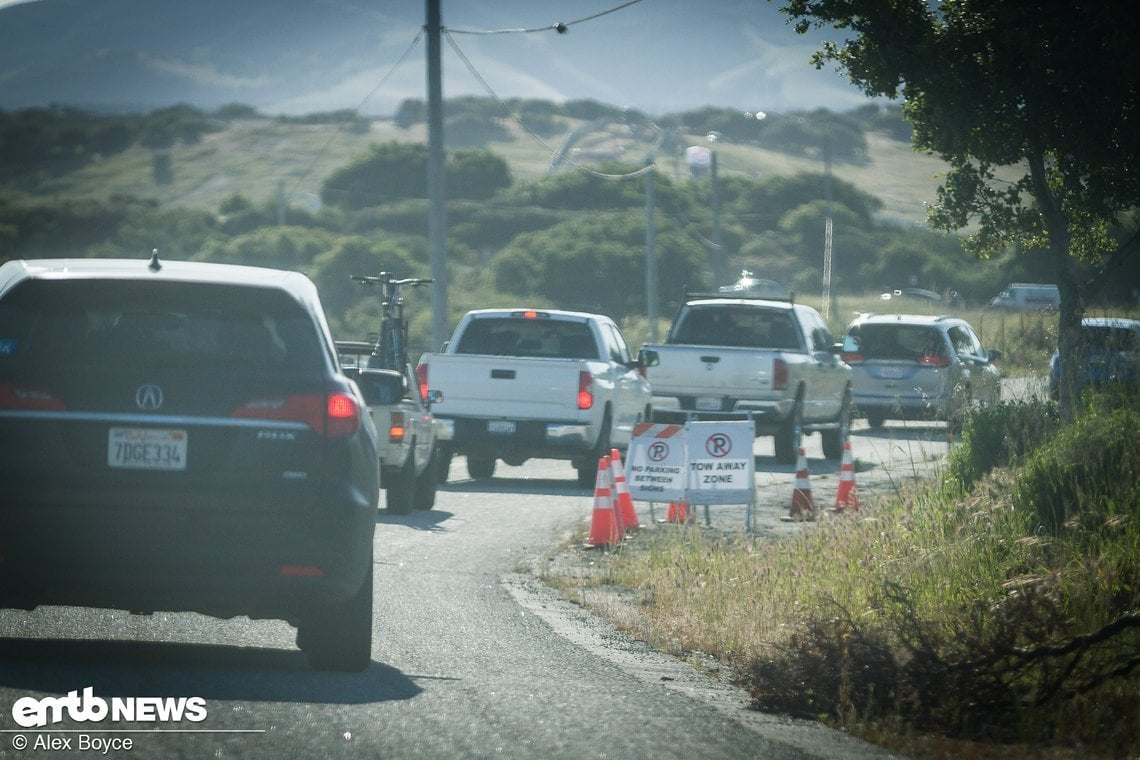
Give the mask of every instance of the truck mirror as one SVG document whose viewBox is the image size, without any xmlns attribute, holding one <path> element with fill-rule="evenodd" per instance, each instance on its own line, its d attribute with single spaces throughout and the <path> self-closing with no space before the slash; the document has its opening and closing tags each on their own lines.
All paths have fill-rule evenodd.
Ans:
<svg viewBox="0 0 1140 760">
<path fill-rule="evenodd" d="M 654 367 L 659 365 L 659 355 L 657 351 L 649 349 L 642 349 L 639 353 L 638 360 L 639 365 L 643 367 Z"/>
<path fill-rule="evenodd" d="M 429 390 L 427 394 L 426 402 L 429 406 L 437 404 L 442 402 L 444 398 L 443 392 L 438 390 Z"/>
<path fill-rule="evenodd" d="M 393 370 L 364 369 L 359 371 L 356 381 L 367 404 L 372 405 L 392 404 L 401 400 L 406 394 L 407 384 L 406 380 L 402 374 Z"/>
</svg>

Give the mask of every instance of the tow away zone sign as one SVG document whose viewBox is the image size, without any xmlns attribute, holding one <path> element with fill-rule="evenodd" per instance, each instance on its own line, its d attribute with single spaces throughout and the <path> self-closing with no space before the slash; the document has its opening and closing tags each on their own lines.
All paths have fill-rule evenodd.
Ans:
<svg viewBox="0 0 1140 760">
<path fill-rule="evenodd" d="M 687 494 L 691 504 L 752 504 L 754 497 L 754 459 L 753 455 L 754 423 L 749 420 L 736 422 L 691 422 L 686 426 L 687 452 Z"/>
</svg>

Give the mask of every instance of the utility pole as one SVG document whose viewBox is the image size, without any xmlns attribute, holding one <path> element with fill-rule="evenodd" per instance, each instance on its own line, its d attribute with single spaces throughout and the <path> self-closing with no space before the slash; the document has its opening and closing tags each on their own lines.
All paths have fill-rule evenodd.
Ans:
<svg viewBox="0 0 1140 760">
<path fill-rule="evenodd" d="M 657 264 L 655 240 L 655 166 L 650 156 L 645 179 L 646 205 L 646 276 L 647 314 L 649 326 L 649 342 L 658 342 L 658 318 L 657 309 L 658 295 L 657 291 L 658 283 Z"/>
<path fill-rule="evenodd" d="M 428 106 L 428 189 L 429 201 L 428 224 L 428 240 L 433 284 L 431 292 L 433 350 L 437 350 L 447 338 L 448 317 L 447 294 L 445 196 L 441 44 L 442 26 L 440 0 L 426 0 L 427 72 Z"/>
<path fill-rule="evenodd" d="M 710 157 L 711 194 L 712 216 L 712 272 L 715 289 L 726 283 L 725 264 L 725 259 L 722 241 L 720 217 L 720 197 L 719 193 L 717 156 L 716 151 L 712 149 Z"/>
</svg>

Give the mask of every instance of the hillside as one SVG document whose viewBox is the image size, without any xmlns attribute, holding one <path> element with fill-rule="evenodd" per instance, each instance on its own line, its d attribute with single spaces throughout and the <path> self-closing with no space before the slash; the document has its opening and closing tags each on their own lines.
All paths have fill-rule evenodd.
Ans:
<svg viewBox="0 0 1140 760">
<path fill-rule="evenodd" d="M 403 130 L 389 120 L 371 120 L 368 131 L 341 129 L 332 124 L 310 124 L 260 118 L 226 122 L 219 131 L 204 135 L 200 143 L 169 148 L 169 181 L 156 183 L 153 168 L 156 152 L 139 146 L 67 174 L 17 188 L 36 196 L 51 196 L 58 199 L 127 195 L 155 200 L 162 205 L 216 211 L 223 200 L 238 193 L 258 204 L 284 193 L 291 205 L 304 206 L 315 203 L 324 177 L 363 152 L 370 144 L 392 140 L 425 142 L 423 125 Z M 916 154 L 908 144 L 877 133 L 868 133 L 868 159 L 863 163 L 834 163 L 834 175 L 883 200 L 883 219 L 905 225 L 923 225 L 926 204 L 933 200 L 943 163 L 935 157 Z M 819 157 L 797 156 L 724 141 L 710 144 L 703 136 L 686 135 L 680 146 L 703 145 L 716 150 L 720 177 L 739 175 L 756 178 L 825 171 Z M 486 147 L 506 159 L 516 180 L 529 180 L 545 174 L 562 137 L 538 138 L 515 124 L 510 141 L 492 142 Z M 615 126 L 593 132 L 577 143 L 571 161 L 583 167 L 611 158 L 641 164 L 650 145 Z M 689 175 L 681 155 L 659 157 L 660 172 L 678 181 Z M 567 130 L 579 124 L 566 119 Z M 568 161 L 558 171 L 570 171 Z"/>
</svg>

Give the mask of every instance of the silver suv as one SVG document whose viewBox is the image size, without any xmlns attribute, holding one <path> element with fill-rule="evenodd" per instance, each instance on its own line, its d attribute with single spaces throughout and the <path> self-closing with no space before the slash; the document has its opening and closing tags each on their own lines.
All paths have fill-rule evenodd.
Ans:
<svg viewBox="0 0 1140 760">
<path fill-rule="evenodd" d="M 995 404 L 1000 401 L 1000 375 L 992 363 L 1001 355 L 997 350 L 986 351 L 972 328 L 965 320 L 953 317 L 898 314 L 867 314 L 857 318 L 849 325 L 842 359 L 853 368 L 853 397 L 858 413 L 866 418 L 872 427 L 880 427 L 886 419 L 929 419 L 946 421 L 958 429 L 965 414 L 972 406 Z"/>
</svg>

